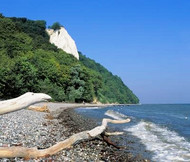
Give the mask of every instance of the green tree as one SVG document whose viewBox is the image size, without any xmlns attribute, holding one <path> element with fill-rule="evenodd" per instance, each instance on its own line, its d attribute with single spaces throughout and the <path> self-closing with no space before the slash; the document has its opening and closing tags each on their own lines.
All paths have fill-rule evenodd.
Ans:
<svg viewBox="0 0 190 162">
<path fill-rule="evenodd" d="M 63 88 L 59 87 L 57 84 L 53 83 L 47 78 L 44 80 L 39 80 L 37 86 L 37 91 L 40 92 L 48 94 L 56 101 L 57 101 L 61 102 L 66 100 L 66 96 Z"/>
<path fill-rule="evenodd" d="M 72 102 L 77 102 L 81 100 L 82 100 L 82 96 L 84 91 L 85 81 L 81 79 L 81 75 L 82 69 L 80 64 L 77 65 L 73 67 L 72 66 L 70 70 L 70 74 L 71 78 L 70 76 L 69 87 L 68 85 L 67 90 L 68 100 Z"/>
<path fill-rule="evenodd" d="M 0 14 L 0 18 L 4 18 L 3 14 L 1 12 Z"/>
<path fill-rule="evenodd" d="M 55 22 L 50 28 L 55 30 L 59 30 L 61 28 L 61 24 L 59 22 Z"/>
</svg>

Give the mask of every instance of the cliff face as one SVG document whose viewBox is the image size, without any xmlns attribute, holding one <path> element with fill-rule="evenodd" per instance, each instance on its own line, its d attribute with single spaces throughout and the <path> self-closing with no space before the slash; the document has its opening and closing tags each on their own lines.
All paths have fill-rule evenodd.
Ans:
<svg viewBox="0 0 190 162">
<path fill-rule="evenodd" d="M 54 45 L 68 53 L 73 55 L 73 56 L 79 60 L 79 56 L 75 42 L 68 33 L 64 27 L 62 27 L 58 30 L 48 29 L 46 30 L 50 37 L 50 43 L 54 44 Z"/>
</svg>

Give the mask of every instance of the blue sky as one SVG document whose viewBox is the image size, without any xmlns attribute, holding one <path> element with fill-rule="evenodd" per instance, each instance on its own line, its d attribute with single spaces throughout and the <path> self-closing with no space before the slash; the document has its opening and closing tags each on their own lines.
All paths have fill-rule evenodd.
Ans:
<svg viewBox="0 0 190 162">
<path fill-rule="evenodd" d="M 46 20 L 48 26 L 57 21 L 64 25 L 77 44 L 78 50 L 84 54 L 100 63 L 110 70 L 114 74 L 120 76 L 124 82 L 140 99 L 141 103 L 190 103 L 190 14 L 190 0 L 108 0 L 98 0 L 94 1 L 86 0 L 37 0 L 1 0 L 0 11 L 5 16 L 26 17 L 35 20 Z"/>
</svg>

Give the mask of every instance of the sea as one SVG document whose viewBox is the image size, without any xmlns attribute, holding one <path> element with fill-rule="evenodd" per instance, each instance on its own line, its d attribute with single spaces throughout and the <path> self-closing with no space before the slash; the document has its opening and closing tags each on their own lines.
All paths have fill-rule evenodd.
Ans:
<svg viewBox="0 0 190 162">
<path fill-rule="evenodd" d="M 104 118 L 121 119 L 130 118 L 132 122 L 124 124 L 110 124 L 110 126 L 118 130 L 123 131 L 137 139 L 137 141 L 143 145 L 147 151 L 151 156 L 149 157 L 151 161 L 170 162 L 186 161 L 190 162 L 190 104 L 144 104 L 140 105 L 120 106 L 114 106 L 103 108 L 94 107 L 84 108 L 80 108 L 76 109 L 77 113 L 96 120 L 101 124 L 101 119 Z"/>
</svg>

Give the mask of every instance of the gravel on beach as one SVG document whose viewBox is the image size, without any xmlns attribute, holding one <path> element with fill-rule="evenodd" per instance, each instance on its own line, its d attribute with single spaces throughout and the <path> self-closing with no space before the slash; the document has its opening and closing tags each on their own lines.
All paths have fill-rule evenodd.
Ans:
<svg viewBox="0 0 190 162">
<path fill-rule="evenodd" d="M 42 112 L 38 112 L 25 109 L 10 113 L 6 114 L 0 116 L 0 147 L 22 146 L 27 147 L 37 147 L 38 149 L 42 149 L 47 148 L 59 142 L 64 140 L 72 135 L 81 131 L 88 130 L 94 128 L 98 124 L 92 120 L 83 117 L 78 114 L 72 109 L 62 108 L 62 111 L 59 111 L 59 113 L 51 111 L 50 114 Z M 100 137 L 96 138 L 91 140 L 81 142 L 76 144 L 72 147 L 68 149 L 60 151 L 60 152 L 53 156 L 48 157 L 39 159 L 37 161 L 94 161 L 147 161 L 139 156 L 134 157 L 131 153 L 125 150 L 119 150 L 112 146 L 110 146 Z M 9 158 L 0 159 L 1 162 L 9 161 L 24 161 L 24 158 L 15 158 L 7 159 Z M 50 110 L 57 105 L 55 104 L 50 104 Z M 27 161 L 36 161 L 36 159 L 31 159 Z M 55 109 L 58 110 L 58 108 Z"/>
</svg>

